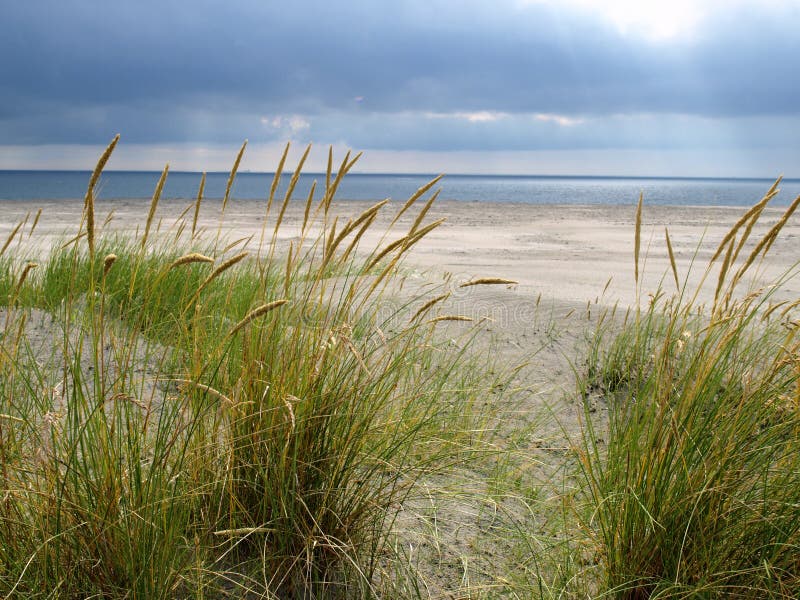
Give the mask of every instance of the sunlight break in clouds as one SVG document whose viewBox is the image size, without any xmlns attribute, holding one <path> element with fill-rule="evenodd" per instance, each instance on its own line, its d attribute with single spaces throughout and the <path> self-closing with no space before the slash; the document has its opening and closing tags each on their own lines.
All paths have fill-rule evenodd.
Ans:
<svg viewBox="0 0 800 600">
<path fill-rule="evenodd" d="M 578 125 L 584 123 L 584 119 L 580 118 L 563 115 L 548 113 L 538 113 L 534 115 L 534 119 L 538 121 L 555 123 L 561 126 L 568 127 Z"/>
<path fill-rule="evenodd" d="M 428 112 L 424 113 L 424 117 L 431 119 L 453 119 L 464 120 L 473 123 L 490 122 L 494 122 L 510 117 L 508 113 L 493 111 L 485 111 L 464 112 L 462 111 L 449 113 L 439 112 Z"/>
<path fill-rule="evenodd" d="M 271 129 L 288 132 L 290 134 L 295 134 L 310 129 L 311 125 L 310 121 L 304 117 L 299 115 L 278 115 L 273 117 L 267 116 L 261 117 L 260 121 L 263 126 Z"/>
<path fill-rule="evenodd" d="M 432 119 L 452 119 L 466 121 L 472 123 L 492 123 L 513 117 L 510 113 L 505 112 L 484 110 L 480 111 L 466 112 L 462 111 L 454 112 L 428 112 L 424 113 L 425 118 Z M 584 119 L 570 116 L 553 113 L 535 113 L 532 116 L 535 121 L 551 123 L 566 127 L 574 126 L 584 123 Z"/>
<path fill-rule="evenodd" d="M 656 41 L 667 41 L 674 38 L 690 36 L 708 19 L 712 18 L 715 14 L 738 7 L 750 5 L 759 7 L 787 5 L 793 0 L 519 0 L 521 5 L 540 4 L 551 5 L 555 7 L 572 6 L 584 12 L 597 14 L 614 25 L 621 34 L 644 36 Z"/>
</svg>

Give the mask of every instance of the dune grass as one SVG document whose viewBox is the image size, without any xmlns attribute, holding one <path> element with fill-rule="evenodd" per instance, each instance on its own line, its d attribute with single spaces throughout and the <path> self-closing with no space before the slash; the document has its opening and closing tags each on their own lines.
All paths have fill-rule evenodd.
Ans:
<svg viewBox="0 0 800 600">
<path fill-rule="evenodd" d="M 755 288 L 748 276 L 767 260 L 769 248 L 800 201 L 796 200 L 760 239 L 749 238 L 767 202 L 776 194 L 777 183 L 760 202 L 744 214 L 712 255 L 701 284 L 712 287 L 714 301 L 702 306 L 695 291 L 682 282 L 675 296 L 657 291 L 646 305 L 629 312 L 621 329 L 599 328 L 584 389 L 594 386 L 608 402 L 608 429 L 586 410 L 581 456 L 583 487 L 590 505 L 584 516 L 602 581 L 597 590 L 605 596 L 625 598 L 797 598 L 800 594 L 800 407 L 796 302 L 780 299 L 783 285 L 796 274 L 796 269 Z M 681 281 L 669 246 L 674 282 Z"/>
<path fill-rule="evenodd" d="M 358 242 L 387 203 L 379 203 L 343 224 L 328 215 L 339 182 L 356 161 L 348 155 L 334 175 L 331 161 L 320 198 L 308 197 L 301 237 L 285 245 L 277 235 L 305 154 L 284 198 L 275 198 L 276 184 L 266 201 L 261 243 L 251 250 L 246 241 L 226 242 L 223 219 L 236 168 L 232 171 L 217 235 L 201 235 L 196 224 L 203 193 L 176 224 L 161 232 L 155 218 L 166 168 L 138 238 L 104 234 L 95 219 L 94 187 L 116 142 L 115 137 L 91 177 L 80 231 L 33 268 L 13 250 L 0 256 L 0 303 L 4 304 L 0 361 L 0 595 L 59 598 L 286 597 L 365 597 L 392 594 L 397 568 L 389 542 L 397 512 L 421 478 L 463 460 L 481 425 L 470 405 L 490 382 L 474 364 L 466 371 L 466 353 L 438 340 L 436 306 L 423 297 L 398 302 L 388 291 L 397 283 L 404 255 L 440 222 L 426 223 L 427 202 L 408 231 L 389 231 L 375 248 L 361 248 Z M 399 211 L 412 211 L 436 181 L 416 193 Z M 27 224 L 10 236 L 29 235 Z"/>
</svg>

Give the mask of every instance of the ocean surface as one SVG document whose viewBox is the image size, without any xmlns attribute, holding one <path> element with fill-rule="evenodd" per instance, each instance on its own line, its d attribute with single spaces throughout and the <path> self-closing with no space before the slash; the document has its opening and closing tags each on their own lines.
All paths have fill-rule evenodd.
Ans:
<svg viewBox="0 0 800 600">
<path fill-rule="evenodd" d="M 542 204 L 635 204 L 643 192 L 646 203 L 664 205 L 747 206 L 759 200 L 774 181 L 765 179 L 606 177 L 526 176 L 448 175 L 438 185 L 441 189 L 440 198 L 466 201 L 507 202 Z M 84 196 L 90 173 L 81 171 L 0 171 L 0 199 L 9 200 L 61 199 L 80 198 Z M 344 178 L 336 197 L 341 200 L 377 200 L 388 198 L 403 200 L 431 179 L 432 175 L 368 174 L 350 174 Z M 111 171 L 103 173 L 98 190 L 98 197 L 103 199 L 150 198 L 161 173 Z M 273 178 L 270 173 L 240 173 L 235 180 L 232 197 L 244 199 L 266 198 Z M 200 178 L 198 173 L 176 172 L 169 175 L 161 198 L 187 199 L 196 197 Z M 208 173 L 204 194 L 205 198 L 221 198 L 224 194 L 228 173 Z M 305 200 L 314 179 L 318 181 L 317 198 L 324 186 L 325 174 L 302 174 L 292 198 Z M 800 179 L 785 179 L 781 185 L 781 194 L 773 201 L 773 205 L 786 205 L 800 194 Z M 282 198 L 291 175 L 283 175 L 277 196 Z"/>
</svg>

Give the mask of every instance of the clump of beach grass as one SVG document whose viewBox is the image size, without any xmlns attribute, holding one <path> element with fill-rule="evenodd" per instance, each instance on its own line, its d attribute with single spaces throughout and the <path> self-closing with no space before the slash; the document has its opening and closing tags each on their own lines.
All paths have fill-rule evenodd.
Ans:
<svg viewBox="0 0 800 600">
<path fill-rule="evenodd" d="M 334 176 L 331 155 L 321 197 L 308 196 L 302 238 L 284 247 L 278 235 L 293 184 L 256 250 L 225 243 L 222 227 L 208 240 L 198 226 L 204 184 L 173 230 L 161 232 L 156 214 L 168 169 L 163 170 L 139 237 L 125 237 L 106 232 L 97 224 L 95 187 L 116 144 L 115 137 L 92 173 L 79 232 L 35 266 L 16 257 L 10 242 L 23 234 L 20 223 L 0 251 L 0 293 L 6 306 L 0 360 L 0 594 L 11 597 L 202 598 L 228 594 L 273 597 L 365 597 L 392 592 L 390 537 L 397 512 L 419 479 L 460 459 L 479 428 L 471 421 L 470 402 L 481 392 L 446 385 L 466 359 L 435 338 L 437 323 L 452 317 L 407 320 L 411 304 L 435 305 L 424 297 L 393 305 L 385 290 L 399 277 L 402 258 L 441 221 L 425 222 L 429 199 L 409 230 L 365 250 L 359 242 L 386 203 L 378 203 L 345 225 L 328 218 L 338 183 L 358 158 L 347 156 Z M 228 181 L 222 210 L 234 210 L 233 184 L 243 145 Z M 53 339 L 42 343 L 33 333 L 49 321 Z M 414 195 L 399 211 L 410 211 L 436 181 Z M 267 201 L 269 218 L 276 182 Z"/>
<path fill-rule="evenodd" d="M 672 296 L 660 290 L 627 314 L 621 327 L 600 327 L 594 341 L 585 389 L 595 385 L 608 404 L 608 426 L 596 420 L 586 403 L 584 436 L 580 452 L 584 490 L 589 502 L 584 524 L 591 537 L 599 591 L 605 595 L 629 599 L 678 597 L 727 598 L 797 598 L 800 594 L 800 406 L 798 402 L 800 342 L 794 302 L 776 300 L 785 284 L 796 275 L 796 268 L 765 284 L 748 284 L 750 277 L 768 257 L 768 250 L 800 202 L 797 198 L 759 240 L 749 238 L 768 201 L 777 194 L 777 181 L 764 198 L 741 217 L 715 250 L 699 285 L 713 286 L 713 301 L 707 306 L 699 302 L 701 288 L 691 289 L 679 278 L 668 233 L 665 239 L 678 292 Z M 640 283 L 639 254 L 642 205 L 637 208 L 634 257 L 636 282 Z"/>
</svg>

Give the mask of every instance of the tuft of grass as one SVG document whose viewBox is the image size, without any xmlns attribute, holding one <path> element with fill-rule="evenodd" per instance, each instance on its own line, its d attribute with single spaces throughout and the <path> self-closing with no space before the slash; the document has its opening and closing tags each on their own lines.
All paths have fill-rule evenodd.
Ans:
<svg viewBox="0 0 800 600">
<path fill-rule="evenodd" d="M 590 415 L 587 402 L 584 435 L 580 453 L 583 485 L 590 507 L 585 527 L 591 533 L 596 560 L 604 574 L 603 594 L 629 599 L 679 597 L 793 598 L 800 596 L 800 563 L 797 559 L 800 540 L 800 423 L 798 350 L 800 341 L 792 310 L 780 315 L 772 301 L 797 269 L 760 288 L 745 287 L 746 275 L 758 266 L 797 205 L 797 200 L 760 240 L 747 240 L 767 201 L 776 194 L 777 182 L 762 201 L 744 214 L 714 253 L 702 281 L 713 278 L 713 269 L 718 268 L 712 305 L 704 310 L 697 300 L 699 292 L 681 288 L 674 297 L 657 292 L 645 306 L 637 306 L 612 336 L 598 331 L 587 384 L 598 384 L 608 403 L 608 431 Z M 635 248 L 639 244 L 640 203 Z M 678 279 L 669 247 L 676 284 Z"/>
<path fill-rule="evenodd" d="M 361 239 L 387 204 L 382 201 L 344 225 L 331 219 L 328 211 L 342 177 L 356 162 L 348 155 L 334 178 L 329 167 L 320 200 L 307 199 L 302 238 L 284 247 L 278 234 L 293 185 L 287 193 L 270 233 L 265 231 L 258 249 L 247 249 L 247 240 L 226 244 L 221 229 L 208 240 L 198 226 L 204 178 L 195 202 L 168 233 L 157 228 L 158 201 L 169 170 L 160 177 L 140 237 L 119 236 L 96 228 L 94 187 L 116 143 L 114 138 L 93 172 L 78 233 L 40 259 L 36 270 L 10 249 L 22 225 L 13 231 L 0 254 L 0 296 L 5 307 L 0 352 L 0 595 L 26 597 L 173 598 L 255 594 L 264 597 L 372 597 L 380 590 L 419 589 L 414 582 L 391 584 L 393 574 L 404 570 L 390 544 L 397 512 L 421 479 L 466 459 L 483 417 L 473 403 L 491 383 L 472 365 L 469 387 L 449 384 L 467 365 L 466 351 L 439 339 L 434 323 L 409 318 L 412 306 L 424 305 L 426 313 L 438 300 L 419 296 L 402 302 L 393 297 L 403 256 L 441 222 L 425 223 L 428 202 L 410 230 L 396 234 L 397 241 L 364 248 Z M 228 209 L 243 144 L 230 175 L 223 204 Z M 403 213 L 436 182 L 432 182 L 399 210 Z"/>
</svg>

